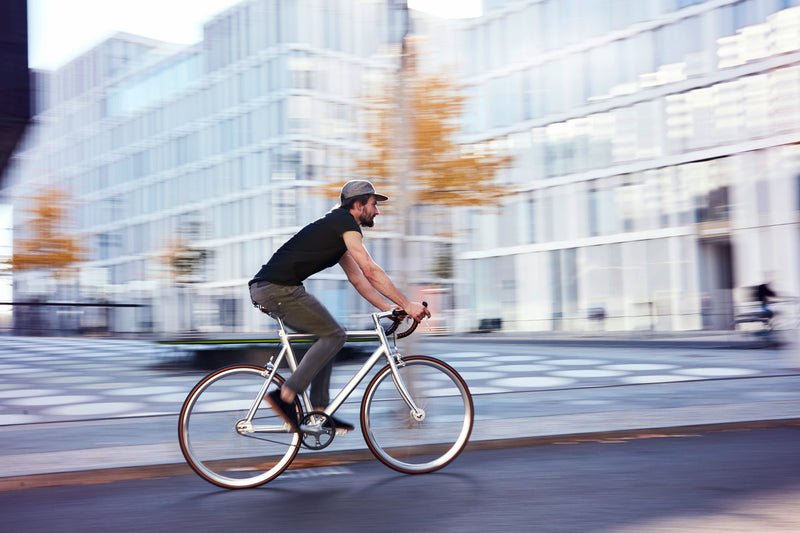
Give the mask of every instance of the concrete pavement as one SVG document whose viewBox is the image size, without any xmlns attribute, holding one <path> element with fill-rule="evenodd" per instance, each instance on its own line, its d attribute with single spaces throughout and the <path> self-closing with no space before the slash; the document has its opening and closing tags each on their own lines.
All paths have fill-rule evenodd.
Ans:
<svg viewBox="0 0 800 533">
<path fill-rule="evenodd" d="M 793 347 L 756 349 L 752 336 L 700 334 L 677 336 L 605 337 L 601 339 L 499 333 L 454 337 L 419 337 L 420 351 L 444 358 L 464 375 L 473 392 L 477 417 L 470 443 L 472 448 L 690 432 L 703 430 L 800 424 L 800 370 Z M 177 445 L 177 413 L 188 390 L 203 374 L 180 366 L 182 352 L 145 342 L 90 339 L 53 339 L 4 337 L 0 351 L 0 437 L 4 444 L 0 453 L 0 490 L 174 474 L 189 472 Z M 299 466 L 370 457 L 359 430 L 336 438 L 331 446 L 320 452 L 302 450 L 295 463 Z M 347 420 L 357 421 L 359 391 L 336 414 Z M 332 384 L 342 383 L 355 362 L 337 364 Z"/>
</svg>

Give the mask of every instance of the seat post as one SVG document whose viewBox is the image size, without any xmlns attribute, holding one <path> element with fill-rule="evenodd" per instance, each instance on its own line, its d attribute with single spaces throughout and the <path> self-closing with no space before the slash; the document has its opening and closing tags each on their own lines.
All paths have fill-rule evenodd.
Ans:
<svg viewBox="0 0 800 533">
<path fill-rule="evenodd" d="M 256 302 L 252 302 L 254 307 L 263 313 L 269 316 L 277 321 L 279 329 L 278 334 L 281 341 L 282 346 L 286 349 L 291 350 L 290 345 L 284 323 L 280 317 L 275 314 L 269 312 L 262 306 Z"/>
<path fill-rule="evenodd" d="M 282 346 L 286 349 L 291 351 L 291 344 L 284 323 L 280 317 L 274 317 L 278 324 L 279 329 L 278 334 L 281 341 Z M 296 370 L 292 367 L 292 371 Z"/>
</svg>

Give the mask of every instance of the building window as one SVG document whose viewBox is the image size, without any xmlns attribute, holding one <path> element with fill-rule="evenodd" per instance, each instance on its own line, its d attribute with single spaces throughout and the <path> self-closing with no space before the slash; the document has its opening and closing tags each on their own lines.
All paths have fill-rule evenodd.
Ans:
<svg viewBox="0 0 800 533">
<path fill-rule="evenodd" d="M 293 188 L 277 189 L 272 196 L 272 210 L 274 227 L 291 227 L 296 225 L 296 190 Z"/>
</svg>

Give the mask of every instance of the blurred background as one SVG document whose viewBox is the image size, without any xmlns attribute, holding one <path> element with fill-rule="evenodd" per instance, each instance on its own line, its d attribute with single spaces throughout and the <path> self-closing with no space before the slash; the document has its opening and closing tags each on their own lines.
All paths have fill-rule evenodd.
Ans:
<svg viewBox="0 0 800 533">
<path fill-rule="evenodd" d="M 335 205 L 340 185 L 354 177 L 366 177 L 391 193 L 374 228 L 364 232 L 369 251 L 395 280 L 433 309 L 432 331 L 672 332 L 764 327 L 753 287 L 767 283 L 780 300 L 772 307 L 796 326 L 800 251 L 800 0 L 490 0 L 455 3 L 388 0 L 251 0 L 189 4 L 167 12 L 145 1 L 132 8 L 139 17 L 160 22 L 158 33 L 113 32 L 83 48 L 62 47 L 41 21 L 54 5 L 42 0 L 11 0 L 3 3 L 2 142 L 0 199 L 0 332 L 27 335 L 152 335 L 258 333 L 272 327 L 269 319 L 251 308 L 246 283 L 285 239 Z M 349 327 L 362 327 L 370 310 L 336 267 L 313 277 L 305 284 Z M 28 52 L 51 49 L 68 55 L 55 64 L 37 63 Z M 72 14 L 89 23 L 105 15 L 72 1 Z M 177 30 L 189 10 L 199 17 L 195 38 Z M 65 17 L 60 24 L 75 33 L 81 31 Z"/>
</svg>

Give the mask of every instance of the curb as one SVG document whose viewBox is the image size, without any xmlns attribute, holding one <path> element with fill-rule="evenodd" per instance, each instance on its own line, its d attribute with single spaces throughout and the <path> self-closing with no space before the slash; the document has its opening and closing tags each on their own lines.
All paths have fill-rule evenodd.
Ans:
<svg viewBox="0 0 800 533">
<path fill-rule="evenodd" d="M 572 444 L 584 442 L 609 442 L 648 438 L 664 438 L 706 433 L 741 431 L 785 427 L 800 427 L 800 417 L 794 418 L 661 427 L 536 436 L 506 439 L 493 439 L 469 442 L 464 451 L 508 449 L 559 444 Z M 194 473 L 186 463 L 158 464 L 66 472 L 0 477 L 0 492 L 38 488 L 109 483 L 128 480 L 178 476 Z M 321 451 L 307 457 L 297 457 L 287 470 L 333 466 L 376 459 L 367 448 L 326 452 Z M 423 445 L 414 449 L 423 455 L 429 446 Z"/>
<path fill-rule="evenodd" d="M 724 338 L 692 339 L 666 338 L 662 337 L 654 338 L 591 338 L 545 338 L 486 335 L 480 339 L 502 344 L 526 344 L 552 346 L 607 347 L 656 348 L 718 349 L 733 349 L 750 350 L 755 349 L 782 348 L 786 343 L 776 339 L 753 339 L 741 340 Z"/>
</svg>

